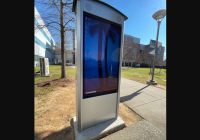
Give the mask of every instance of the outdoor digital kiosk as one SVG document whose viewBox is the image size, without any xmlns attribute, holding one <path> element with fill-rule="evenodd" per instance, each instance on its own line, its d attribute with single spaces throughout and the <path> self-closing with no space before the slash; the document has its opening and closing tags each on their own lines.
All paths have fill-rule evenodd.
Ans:
<svg viewBox="0 0 200 140">
<path fill-rule="evenodd" d="M 76 81 L 76 122 L 79 133 L 80 132 L 85 129 L 98 124 L 118 117 L 119 104 L 120 92 L 121 70 L 122 56 L 122 48 L 124 40 L 124 23 L 128 18 L 118 10 L 103 2 L 98 0 L 73 0 L 73 7 L 72 11 L 75 12 L 76 17 L 75 26 L 75 59 Z"/>
</svg>

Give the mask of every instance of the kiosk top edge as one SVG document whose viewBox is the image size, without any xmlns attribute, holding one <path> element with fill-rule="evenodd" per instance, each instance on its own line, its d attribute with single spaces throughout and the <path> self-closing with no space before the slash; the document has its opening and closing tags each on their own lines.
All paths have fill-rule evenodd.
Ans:
<svg viewBox="0 0 200 140">
<path fill-rule="evenodd" d="M 125 18 L 125 22 L 128 18 L 128 17 L 118 10 L 110 5 L 102 1 L 98 0 L 92 0 L 98 2 L 107 6 L 118 12 L 124 16 Z M 77 0 L 73 0 L 72 12 L 75 12 L 75 8 L 77 3 Z"/>
</svg>

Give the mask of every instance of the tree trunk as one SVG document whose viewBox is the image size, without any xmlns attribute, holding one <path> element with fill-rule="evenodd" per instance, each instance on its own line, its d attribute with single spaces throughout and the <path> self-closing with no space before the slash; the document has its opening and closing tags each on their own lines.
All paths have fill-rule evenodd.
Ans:
<svg viewBox="0 0 200 140">
<path fill-rule="evenodd" d="M 65 65 L 66 67 L 65 56 L 65 51 L 63 50 L 65 50 L 64 46 L 65 42 L 64 38 L 65 39 L 64 29 L 64 25 L 63 10 L 63 0 L 60 0 L 60 12 L 61 10 L 60 15 L 60 22 L 61 26 L 60 24 L 61 30 L 61 61 L 62 59 L 61 68 L 61 78 L 66 78 L 66 72 Z"/>
</svg>

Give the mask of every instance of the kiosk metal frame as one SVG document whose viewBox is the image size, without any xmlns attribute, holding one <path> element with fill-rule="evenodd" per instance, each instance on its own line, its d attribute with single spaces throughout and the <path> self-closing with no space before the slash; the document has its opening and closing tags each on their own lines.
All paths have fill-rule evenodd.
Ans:
<svg viewBox="0 0 200 140">
<path fill-rule="evenodd" d="M 78 128 L 79 133 L 80 132 L 85 129 L 103 122 L 107 121 L 111 119 L 115 119 L 118 117 L 120 97 L 121 70 L 122 59 L 124 39 L 124 24 L 128 17 L 127 17 L 119 11 L 111 6 L 101 1 L 97 0 L 74 0 L 73 2 L 73 6 L 72 11 L 75 12 L 76 17 L 75 24 L 75 60 L 76 82 L 76 124 Z M 118 77 L 118 89 L 115 93 L 98 96 L 87 98 L 83 98 L 83 42 L 83 12 L 91 14 L 97 17 L 110 21 L 119 25 L 121 25 L 120 58 L 118 68 L 119 66 Z"/>
</svg>

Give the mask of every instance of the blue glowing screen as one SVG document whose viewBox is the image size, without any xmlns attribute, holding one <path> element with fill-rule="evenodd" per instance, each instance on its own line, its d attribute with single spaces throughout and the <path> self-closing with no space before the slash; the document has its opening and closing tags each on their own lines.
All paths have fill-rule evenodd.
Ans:
<svg viewBox="0 0 200 140">
<path fill-rule="evenodd" d="M 84 13 L 83 16 L 83 28 L 84 26 L 83 33 L 83 97 L 87 97 L 89 95 L 97 95 L 97 96 L 103 93 L 110 93 L 114 92 L 118 90 L 118 79 L 120 50 L 121 30 L 121 26 L 112 22 L 106 20 L 86 13 Z"/>
</svg>

